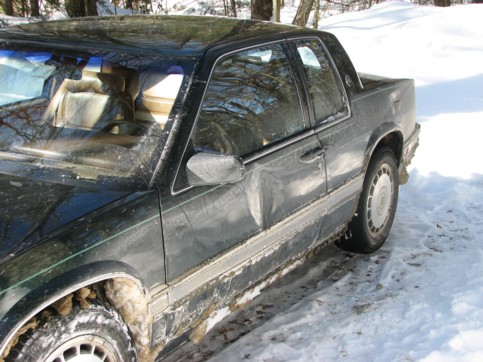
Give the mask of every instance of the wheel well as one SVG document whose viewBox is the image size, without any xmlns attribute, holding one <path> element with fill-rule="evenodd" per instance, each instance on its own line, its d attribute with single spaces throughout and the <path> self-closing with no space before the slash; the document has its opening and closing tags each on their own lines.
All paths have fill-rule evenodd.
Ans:
<svg viewBox="0 0 483 362">
<path fill-rule="evenodd" d="M 385 147 L 389 147 L 393 152 L 396 158 L 396 163 L 399 168 L 402 159 L 403 143 L 402 135 L 398 132 L 393 132 L 386 135 L 381 139 L 379 141 L 373 151 L 371 155 L 375 153 L 379 149 Z"/>
<path fill-rule="evenodd" d="M 71 313 L 76 302 L 82 309 L 89 308 L 89 304 L 95 300 L 117 311 L 127 326 L 135 342 L 137 353 L 140 360 L 150 360 L 150 337 L 151 317 L 147 299 L 143 290 L 136 282 L 129 278 L 125 277 L 117 277 L 97 282 L 81 287 L 58 299 L 43 308 L 33 317 L 22 325 L 12 339 L 0 358 L 0 360 L 7 357 L 12 347 L 18 342 L 20 337 L 24 334 L 39 327 L 49 314 L 56 313 L 63 316 Z"/>
</svg>

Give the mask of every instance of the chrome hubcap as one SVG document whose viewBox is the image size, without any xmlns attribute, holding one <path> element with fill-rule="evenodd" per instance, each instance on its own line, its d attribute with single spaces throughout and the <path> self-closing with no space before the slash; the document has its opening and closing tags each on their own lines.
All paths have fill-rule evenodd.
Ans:
<svg viewBox="0 0 483 362">
<path fill-rule="evenodd" d="M 372 181 L 367 204 L 367 218 L 369 230 L 373 234 L 377 234 L 386 223 L 388 219 L 392 207 L 393 185 L 392 178 L 389 167 L 384 164 L 379 169 Z"/>
</svg>

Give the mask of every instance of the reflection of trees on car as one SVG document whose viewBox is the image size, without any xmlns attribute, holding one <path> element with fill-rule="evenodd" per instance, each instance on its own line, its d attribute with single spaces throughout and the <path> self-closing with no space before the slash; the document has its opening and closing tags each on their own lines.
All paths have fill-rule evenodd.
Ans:
<svg viewBox="0 0 483 362">
<path fill-rule="evenodd" d="M 212 149 L 222 153 L 244 155 L 251 153 L 264 146 L 295 132 L 303 127 L 303 121 L 298 104 L 297 93 L 293 78 L 283 47 L 278 45 L 241 52 L 220 61 L 216 67 L 206 95 L 197 125 L 195 144 L 199 149 Z M 220 136 L 216 138 L 208 136 L 214 132 Z"/>
<path fill-rule="evenodd" d="M 38 120 L 45 110 L 48 104 L 47 100 L 38 100 L 34 101 L 27 101 L 24 106 L 5 107 L 0 110 L 0 150 L 7 142 L 11 143 L 13 139 L 20 143 L 23 143 L 31 141 L 35 139 L 40 139 L 41 136 L 48 127 L 44 124 L 40 124 Z"/>
</svg>

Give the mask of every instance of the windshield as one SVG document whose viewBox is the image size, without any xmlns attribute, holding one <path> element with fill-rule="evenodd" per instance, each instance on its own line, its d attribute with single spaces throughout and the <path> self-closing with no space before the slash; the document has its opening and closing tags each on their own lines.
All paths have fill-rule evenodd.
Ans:
<svg viewBox="0 0 483 362">
<path fill-rule="evenodd" d="M 185 89 L 194 68 L 194 60 L 129 54 L 90 52 L 36 51 L 19 48 L 4 49 L 0 50 L 0 159 L 20 161 L 38 167 L 68 170 L 78 178 L 95 180 L 101 177 L 127 177 L 153 170 L 153 163 L 157 162 L 182 99 L 181 90 Z"/>
</svg>

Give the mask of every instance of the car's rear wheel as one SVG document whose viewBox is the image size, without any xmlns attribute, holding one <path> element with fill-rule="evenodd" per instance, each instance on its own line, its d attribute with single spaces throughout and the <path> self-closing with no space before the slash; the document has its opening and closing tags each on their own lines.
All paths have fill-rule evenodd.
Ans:
<svg viewBox="0 0 483 362">
<path fill-rule="evenodd" d="M 384 243 L 390 231 L 394 218 L 397 206 L 399 186 L 399 180 L 395 156 L 391 149 L 385 147 L 380 149 L 376 150 L 369 164 L 366 174 L 362 193 L 361 193 L 356 214 L 353 218 L 349 226 L 349 231 L 347 235 L 336 242 L 336 245 L 347 251 L 366 254 L 374 252 L 380 248 Z"/>
<path fill-rule="evenodd" d="M 136 360 L 136 355 L 130 335 L 126 326 L 116 312 L 101 305 L 91 305 L 87 310 L 76 306 L 68 316 L 57 315 L 46 318 L 34 329 L 21 336 L 19 341 L 12 350 L 6 361 L 39 362 L 125 362 Z"/>
</svg>

